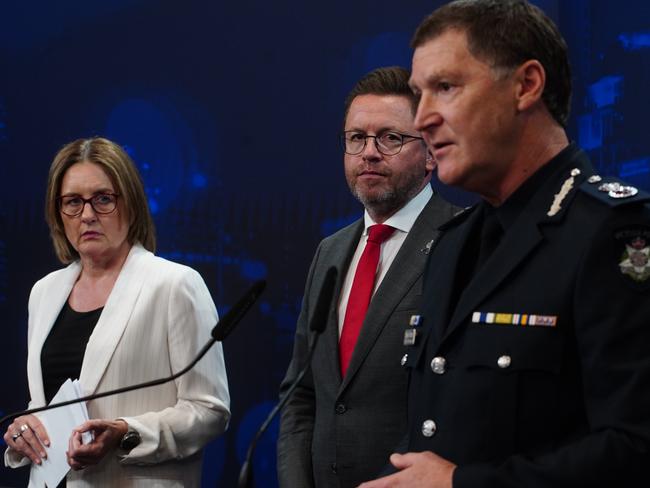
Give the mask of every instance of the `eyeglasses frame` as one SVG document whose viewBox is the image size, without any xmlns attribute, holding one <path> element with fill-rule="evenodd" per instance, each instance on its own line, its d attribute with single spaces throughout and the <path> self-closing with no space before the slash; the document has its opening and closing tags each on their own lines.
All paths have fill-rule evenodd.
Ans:
<svg viewBox="0 0 650 488">
<path fill-rule="evenodd" d="M 83 212 L 85 208 L 86 204 L 90 204 L 91 207 L 96 214 L 101 215 L 108 215 L 113 213 L 117 208 L 117 200 L 120 195 L 116 193 L 98 193 L 87 199 L 84 198 L 78 195 L 64 195 L 57 198 L 57 202 L 60 212 L 69 217 L 76 217 L 80 216 Z M 98 211 L 93 203 L 93 199 L 101 196 L 110 196 L 115 197 L 115 207 L 111 210 L 107 212 Z M 83 203 L 81 207 L 79 212 L 75 214 L 69 214 L 64 211 L 62 207 L 62 203 L 64 198 L 74 196 L 80 199 Z"/>
<path fill-rule="evenodd" d="M 400 153 L 404 145 L 415 140 L 423 140 L 422 137 L 406 134 L 391 130 L 388 130 L 376 135 L 365 134 L 364 143 L 360 150 L 357 152 L 352 153 L 347 151 L 346 146 L 346 133 L 363 133 L 362 131 L 350 130 L 348 131 L 343 131 L 340 135 L 340 142 L 345 153 L 351 155 L 359 155 L 364 151 L 367 145 L 368 138 L 374 138 L 375 149 L 384 156 L 393 156 Z M 377 139 L 388 133 L 399 135 L 402 139 L 399 149 L 394 153 L 387 153 L 380 149 Z M 407 138 L 410 140 L 405 140 Z"/>
</svg>

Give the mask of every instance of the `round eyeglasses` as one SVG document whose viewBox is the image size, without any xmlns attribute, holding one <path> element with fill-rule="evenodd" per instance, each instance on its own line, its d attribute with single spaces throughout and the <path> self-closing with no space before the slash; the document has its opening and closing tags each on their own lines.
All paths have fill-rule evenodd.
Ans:
<svg viewBox="0 0 650 488">
<path fill-rule="evenodd" d="M 346 131 L 341 134 L 341 143 L 345 153 L 352 155 L 358 155 L 365 149 L 368 138 L 373 138 L 377 150 L 384 155 L 394 155 L 399 153 L 404 145 L 415 140 L 422 140 L 422 137 L 415 136 L 392 131 L 388 131 L 375 135 L 370 135 L 360 131 Z"/>
<path fill-rule="evenodd" d="M 70 195 L 58 197 L 59 207 L 62 213 L 68 216 L 73 217 L 81 215 L 87 202 L 90 204 L 95 213 L 100 214 L 109 214 L 116 210 L 117 204 L 117 200 L 118 194 L 110 193 L 101 193 L 85 199 L 77 195 Z"/>
</svg>

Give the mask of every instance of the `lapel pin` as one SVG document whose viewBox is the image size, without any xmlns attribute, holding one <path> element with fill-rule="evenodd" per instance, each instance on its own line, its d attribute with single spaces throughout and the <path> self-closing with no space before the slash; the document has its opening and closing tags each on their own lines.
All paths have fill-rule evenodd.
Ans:
<svg viewBox="0 0 650 488">
<path fill-rule="evenodd" d="M 404 332 L 403 345 L 406 346 L 411 346 L 415 345 L 417 337 L 417 329 L 411 328 L 410 329 L 406 329 Z"/>
<path fill-rule="evenodd" d="M 425 244 L 425 246 L 420 250 L 426 255 L 428 255 L 430 252 L 434 242 L 434 239 L 433 239 L 429 241 Z"/>
</svg>

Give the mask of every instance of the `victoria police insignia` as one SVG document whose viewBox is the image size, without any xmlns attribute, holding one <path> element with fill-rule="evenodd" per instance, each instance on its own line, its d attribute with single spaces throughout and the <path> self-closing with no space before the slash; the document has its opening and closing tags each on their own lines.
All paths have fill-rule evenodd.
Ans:
<svg viewBox="0 0 650 488">
<path fill-rule="evenodd" d="M 627 230 L 619 231 L 617 236 L 625 242 L 625 248 L 619 263 L 619 268 L 622 273 L 638 283 L 645 282 L 650 278 L 650 230 L 644 229 L 629 229 Z"/>
</svg>

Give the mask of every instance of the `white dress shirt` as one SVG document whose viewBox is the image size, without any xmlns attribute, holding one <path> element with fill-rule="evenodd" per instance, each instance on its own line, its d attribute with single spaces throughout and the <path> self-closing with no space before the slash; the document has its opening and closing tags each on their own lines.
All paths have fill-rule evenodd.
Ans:
<svg viewBox="0 0 650 488">
<path fill-rule="evenodd" d="M 415 197 L 383 223 L 397 229 L 381 246 L 380 254 L 373 293 L 377 290 L 417 218 L 429 201 L 433 194 L 431 187 L 428 183 Z M 368 236 L 368 228 L 376 224 L 366 210 L 364 214 L 364 229 L 355 252 L 348 268 L 339 299 L 338 312 L 338 320 L 339 338 L 342 330 L 349 296 L 353 281 L 359 261 L 365 247 Z"/>
</svg>

